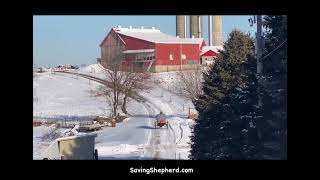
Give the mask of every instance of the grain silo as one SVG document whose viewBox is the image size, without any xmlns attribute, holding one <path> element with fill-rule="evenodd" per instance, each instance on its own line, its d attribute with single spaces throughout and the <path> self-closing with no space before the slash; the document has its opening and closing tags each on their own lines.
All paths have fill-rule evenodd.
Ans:
<svg viewBox="0 0 320 180">
<path fill-rule="evenodd" d="M 212 46 L 222 46 L 223 44 L 222 26 L 222 16 L 209 16 L 209 45 Z"/>
<path fill-rule="evenodd" d="M 202 33 L 203 21 L 203 17 L 201 16 L 196 16 L 192 15 L 191 17 L 190 15 L 190 37 L 200 38 L 204 35 L 202 35 L 203 31 Z"/>
<path fill-rule="evenodd" d="M 186 21 L 187 23 L 186 18 L 187 16 L 182 15 L 178 15 L 177 17 L 176 15 L 176 36 L 178 36 L 182 38 L 186 38 L 187 34 L 186 29 L 187 28 Z"/>
</svg>

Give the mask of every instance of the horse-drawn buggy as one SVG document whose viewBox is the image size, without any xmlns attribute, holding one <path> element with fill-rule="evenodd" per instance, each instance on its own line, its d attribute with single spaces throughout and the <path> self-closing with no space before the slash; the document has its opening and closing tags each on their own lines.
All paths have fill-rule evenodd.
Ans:
<svg viewBox="0 0 320 180">
<path fill-rule="evenodd" d="M 165 113 L 164 115 L 161 111 L 160 114 L 159 113 L 156 117 L 155 125 L 155 129 L 160 128 L 164 126 L 166 126 L 167 130 L 169 125 L 169 124 L 167 120 L 166 119 Z"/>
</svg>

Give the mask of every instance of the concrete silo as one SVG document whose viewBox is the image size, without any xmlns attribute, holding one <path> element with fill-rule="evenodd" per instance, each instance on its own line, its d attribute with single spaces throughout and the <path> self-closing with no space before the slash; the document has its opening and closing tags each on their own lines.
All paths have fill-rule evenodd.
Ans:
<svg viewBox="0 0 320 180">
<path fill-rule="evenodd" d="M 222 24 L 222 16 L 209 16 L 209 45 L 212 46 L 222 46 L 223 44 Z"/>
<path fill-rule="evenodd" d="M 187 34 L 186 29 L 187 28 L 186 21 L 187 23 L 186 18 L 186 16 L 182 15 L 178 15 L 177 17 L 176 15 L 176 36 L 178 36 L 182 38 L 186 38 Z"/>
<path fill-rule="evenodd" d="M 196 16 L 192 15 L 191 17 L 190 15 L 190 37 L 200 38 L 203 37 L 203 30 L 202 32 L 203 26 L 203 17 L 201 16 Z"/>
</svg>

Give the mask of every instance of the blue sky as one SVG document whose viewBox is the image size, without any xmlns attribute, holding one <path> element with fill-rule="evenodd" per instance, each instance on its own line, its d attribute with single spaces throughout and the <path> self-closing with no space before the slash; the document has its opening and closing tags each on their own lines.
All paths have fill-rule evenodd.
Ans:
<svg viewBox="0 0 320 180">
<path fill-rule="evenodd" d="M 95 63 L 96 58 L 100 56 L 100 50 L 99 45 L 111 28 L 120 25 L 123 27 L 133 26 L 134 27 L 139 27 L 143 26 L 147 28 L 155 27 L 163 32 L 174 36 L 176 35 L 175 24 L 176 16 L 33 16 L 33 62 L 35 66 L 55 66 L 61 64 L 90 64 Z M 230 32 L 236 28 L 242 31 L 254 33 L 255 29 L 249 26 L 248 19 L 251 16 L 223 16 L 223 38 L 226 40 Z M 204 16 L 204 37 L 207 44 L 208 44 L 207 34 L 208 30 L 207 24 L 208 20 L 207 16 Z"/>
</svg>

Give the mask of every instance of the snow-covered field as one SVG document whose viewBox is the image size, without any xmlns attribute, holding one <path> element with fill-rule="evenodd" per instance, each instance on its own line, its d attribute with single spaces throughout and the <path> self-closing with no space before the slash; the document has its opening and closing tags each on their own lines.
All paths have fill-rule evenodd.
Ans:
<svg viewBox="0 0 320 180">
<path fill-rule="evenodd" d="M 98 149 L 99 159 L 188 159 L 190 138 L 193 121 L 187 118 L 188 108 L 193 108 L 193 104 L 188 100 L 175 94 L 171 93 L 174 89 L 174 84 L 176 81 L 176 76 L 174 72 L 160 73 L 151 75 L 158 82 L 150 84 L 154 87 L 146 92 L 139 92 L 146 99 L 146 103 L 141 103 L 131 100 L 128 104 L 128 110 L 131 116 L 123 122 L 117 124 L 116 128 L 107 127 L 102 130 L 97 132 L 96 145 L 96 149 Z M 34 112 L 34 116 L 49 117 L 60 117 L 69 116 L 80 117 L 100 115 L 108 115 L 110 111 L 104 97 L 93 97 L 90 92 L 96 88 L 98 84 L 89 80 L 69 74 L 55 73 L 54 75 L 48 72 L 39 74 L 33 79 L 34 96 L 38 100 L 33 103 Z M 35 128 L 33 141 L 34 157 L 42 151 L 48 146 L 49 142 L 42 142 L 40 137 L 48 131 L 47 127 L 40 126 Z M 170 128 L 154 129 L 154 119 L 156 114 L 162 111 L 168 116 Z M 93 75 L 99 77 L 104 77 L 103 72 L 97 64 L 93 64 L 86 67 L 81 68 L 76 72 Z"/>
<path fill-rule="evenodd" d="M 33 112 L 34 116 L 48 117 L 73 116 L 91 116 L 105 113 L 109 111 L 106 105 L 106 99 L 102 97 L 93 97 L 91 91 L 96 89 L 99 84 L 91 80 L 89 85 L 89 80 L 79 77 L 78 78 L 74 75 L 68 75 L 60 73 L 51 74 L 49 71 L 45 73 L 37 74 L 37 76 L 33 81 L 33 90 L 34 96 L 36 100 L 33 104 Z"/>
</svg>

